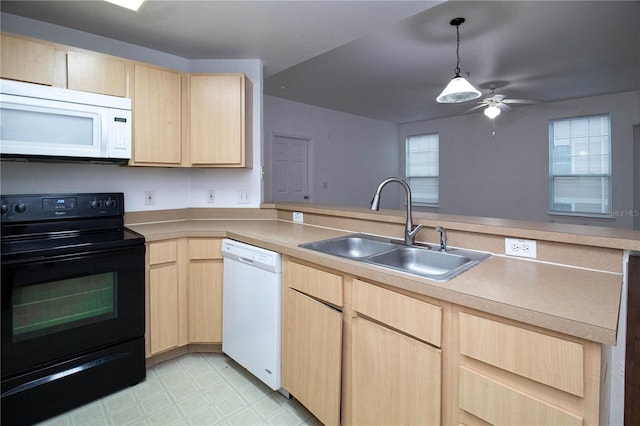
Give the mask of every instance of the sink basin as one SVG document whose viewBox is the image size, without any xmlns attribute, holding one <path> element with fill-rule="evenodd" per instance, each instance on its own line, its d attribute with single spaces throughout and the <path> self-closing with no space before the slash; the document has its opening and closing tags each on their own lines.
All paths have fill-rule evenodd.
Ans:
<svg viewBox="0 0 640 426">
<path fill-rule="evenodd" d="M 384 253 L 372 256 L 367 259 L 368 262 L 377 265 L 434 279 L 443 280 L 449 279 L 474 265 L 479 263 L 465 256 L 420 248 L 404 247 Z"/>
<path fill-rule="evenodd" d="M 398 246 L 389 240 L 382 240 L 376 237 L 362 234 L 354 234 L 348 236 L 308 243 L 299 245 L 301 247 L 341 257 L 352 259 L 359 260 L 394 249 Z"/>
<path fill-rule="evenodd" d="M 309 249 L 332 255 L 350 259 L 438 281 L 447 281 L 476 265 L 492 255 L 488 253 L 454 248 L 449 249 L 445 252 L 439 251 L 439 246 L 434 245 L 416 246 L 408 246 L 399 240 L 365 234 L 353 234 L 347 236 L 303 244 L 300 247 Z"/>
</svg>

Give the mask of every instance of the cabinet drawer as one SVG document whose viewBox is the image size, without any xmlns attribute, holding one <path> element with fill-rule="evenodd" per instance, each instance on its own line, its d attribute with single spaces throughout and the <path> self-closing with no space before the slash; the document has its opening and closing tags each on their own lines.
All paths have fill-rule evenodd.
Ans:
<svg viewBox="0 0 640 426">
<path fill-rule="evenodd" d="M 584 423 L 581 417 L 540 400 L 518 390 L 464 367 L 460 367 L 459 407 L 464 410 L 492 424 L 515 425 L 570 425 L 580 426 Z"/>
<path fill-rule="evenodd" d="M 356 311 L 415 337 L 439 347 L 441 346 L 441 332 L 442 308 L 383 288 L 372 285 L 356 279 L 354 282 L 353 307 Z"/>
<path fill-rule="evenodd" d="M 189 260 L 216 259 L 222 259 L 221 246 L 221 239 L 189 239 L 188 244 Z"/>
<path fill-rule="evenodd" d="M 343 306 L 343 284 L 341 276 L 303 265 L 293 262 L 288 262 L 288 278 L 286 278 L 289 286 L 297 289 L 306 294 L 320 299 L 336 306 Z"/>
<path fill-rule="evenodd" d="M 153 265 L 177 261 L 177 242 L 176 240 L 160 242 L 149 243 L 149 261 L 150 265 Z"/>
<path fill-rule="evenodd" d="M 495 321 L 460 312 L 459 316 L 460 336 L 460 353 L 467 356 L 516 374 L 578 396 L 584 396 L 584 347 L 579 344 Z"/>
</svg>

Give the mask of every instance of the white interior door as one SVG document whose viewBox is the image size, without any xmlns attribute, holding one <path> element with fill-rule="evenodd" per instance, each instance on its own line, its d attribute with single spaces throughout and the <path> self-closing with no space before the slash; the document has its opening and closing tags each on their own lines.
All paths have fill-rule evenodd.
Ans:
<svg viewBox="0 0 640 426">
<path fill-rule="evenodd" d="M 309 139 L 275 135 L 272 144 L 272 197 L 274 201 L 305 203 L 309 202 L 308 179 L 308 167 Z"/>
</svg>

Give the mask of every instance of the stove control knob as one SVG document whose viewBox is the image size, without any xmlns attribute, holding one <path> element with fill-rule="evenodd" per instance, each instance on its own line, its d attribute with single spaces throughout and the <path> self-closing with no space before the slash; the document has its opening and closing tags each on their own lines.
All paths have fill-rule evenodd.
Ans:
<svg viewBox="0 0 640 426">
<path fill-rule="evenodd" d="M 8 206 L 6 204 L 2 204 L 1 208 L 1 212 L 2 214 L 6 214 L 9 210 Z"/>
<path fill-rule="evenodd" d="M 22 202 L 16 204 L 14 208 L 15 212 L 18 213 L 22 213 L 26 212 L 27 208 L 26 204 Z"/>
<path fill-rule="evenodd" d="M 101 207 L 101 202 L 97 200 L 93 200 L 90 204 L 90 207 L 93 209 L 97 209 Z"/>
<path fill-rule="evenodd" d="M 116 206 L 116 201 L 111 199 L 109 199 L 105 202 L 105 206 L 108 208 L 112 208 Z"/>
</svg>

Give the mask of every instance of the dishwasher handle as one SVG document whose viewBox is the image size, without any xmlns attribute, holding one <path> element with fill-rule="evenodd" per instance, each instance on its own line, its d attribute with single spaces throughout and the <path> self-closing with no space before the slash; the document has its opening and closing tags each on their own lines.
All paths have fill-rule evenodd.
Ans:
<svg viewBox="0 0 640 426">
<path fill-rule="evenodd" d="M 242 263 L 249 264 L 249 265 L 253 265 L 254 263 L 253 259 L 250 259 L 239 256 L 238 257 L 237 255 L 236 260 Z"/>
</svg>

